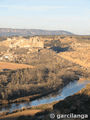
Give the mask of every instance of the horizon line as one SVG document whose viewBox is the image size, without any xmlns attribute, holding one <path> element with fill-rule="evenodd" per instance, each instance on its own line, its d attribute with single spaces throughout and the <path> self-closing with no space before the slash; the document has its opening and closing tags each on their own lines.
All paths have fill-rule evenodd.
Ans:
<svg viewBox="0 0 90 120">
<path fill-rule="evenodd" d="M 9 27 L 2 27 L 4 28 L 0 27 L 0 29 L 11 29 L 24 30 L 37 30 L 50 31 L 63 31 L 72 33 L 74 35 L 81 35 L 90 36 L 90 34 L 77 34 L 73 32 L 67 30 L 61 29 L 62 30 L 58 29 L 52 29 L 54 30 L 49 29 L 45 29 L 35 28 L 15 28 L 11 27 L 13 28 Z"/>
</svg>

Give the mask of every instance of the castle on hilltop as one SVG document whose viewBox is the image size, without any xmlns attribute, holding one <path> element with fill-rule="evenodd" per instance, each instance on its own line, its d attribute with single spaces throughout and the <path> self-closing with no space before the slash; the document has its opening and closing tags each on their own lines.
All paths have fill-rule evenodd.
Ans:
<svg viewBox="0 0 90 120">
<path fill-rule="evenodd" d="M 7 38 L 8 39 L 4 42 L 7 42 L 7 45 L 11 48 L 16 47 L 20 47 L 20 48 L 24 47 L 37 48 L 44 48 L 44 42 L 37 36 L 33 36 L 35 37 L 29 37 L 31 38 L 27 39 L 23 37 L 19 37 Z"/>
</svg>

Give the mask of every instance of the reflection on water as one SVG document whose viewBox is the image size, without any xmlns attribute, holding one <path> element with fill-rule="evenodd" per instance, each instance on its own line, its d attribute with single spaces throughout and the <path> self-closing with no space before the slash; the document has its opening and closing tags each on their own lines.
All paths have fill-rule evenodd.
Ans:
<svg viewBox="0 0 90 120">
<path fill-rule="evenodd" d="M 67 86 L 62 89 L 62 92 L 61 89 L 58 93 L 58 94 L 55 95 L 57 96 L 53 95 L 55 96 L 51 95 L 47 96 L 49 97 L 45 97 L 35 100 L 34 100 L 30 102 L 22 103 L 18 104 L 14 103 L 10 105 L 6 106 L 2 108 L 0 108 L 0 112 L 10 111 L 8 112 L 10 113 L 16 110 L 18 110 L 23 108 L 27 108 L 32 106 L 36 106 L 41 104 L 45 104 L 53 102 L 64 99 L 68 96 L 73 95 L 75 93 L 76 93 L 83 88 L 84 88 L 87 83 L 87 82 L 82 83 L 78 83 L 77 81 L 73 82 L 70 82 Z"/>
</svg>

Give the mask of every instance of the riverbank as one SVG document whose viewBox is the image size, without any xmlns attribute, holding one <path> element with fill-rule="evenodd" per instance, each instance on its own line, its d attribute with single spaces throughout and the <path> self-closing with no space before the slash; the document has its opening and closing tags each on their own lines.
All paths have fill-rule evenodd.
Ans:
<svg viewBox="0 0 90 120">
<path fill-rule="evenodd" d="M 23 111 L 26 112 L 27 115 L 27 110 L 31 111 L 32 113 L 32 110 L 38 110 L 36 109 L 44 111 L 50 110 L 48 111 L 53 110 L 53 105 L 55 104 L 60 100 L 64 99 L 69 96 L 75 93 L 76 92 L 77 92 L 81 89 L 85 87 L 85 84 L 78 84 L 74 83 L 74 84 L 67 85 L 67 87 L 63 89 L 62 93 L 60 94 L 59 92 L 60 95 L 55 96 L 57 97 L 53 96 L 50 96 L 50 98 L 45 98 L 41 100 L 37 101 L 33 101 L 30 103 L 31 107 L 30 105 L 29 107 L 29 103 L 26 104 L 16 105 L 18 109 L 20 107 L 18 106 L 22 106 L 22 108 L 20 109 L 13 110 L 10 114 L 7 110 L 7 112 L 5 112 L 1 113 L 1 116 L 8 116 L 6 117 L 11 116 L 12 118 L 13 115 L 17 115 L 16 116 L 20 114 L 21 115 L 23 115 Z M 10 111 L 14 108 L 11 108 L 11 110 L 8 110 Z M 28 107 L 24 106 L 27 105 L 28 105 Z M 45 101 L 47 102 L 42 102 Z M 41 106 L 40 104 L 41 102 Z M 75 92 L 72 92 L 73 91 Z M 63 96 L 64 95 L 66 96 Z M 15 108 L 15 105 L 14 106 Z"/>
<path fill-rule="evenodd" d="M 0 117 L 0 120 L 23 120 L 21 119 L 26 120 L 31 120 L 36 119 L 34 120 L 39 120 L 40 115 L 42 118 L 41 120 L 50 119 L 50 113 L 54 113 L 57 114 L 58 112 L 63 114 L 63 113 L 67 112 L 65 113 L 82 113 L 90 115 L 89 111 L 90 111 L 89 103 L 90 99 L 90 84 L 89 84 L 84 88 L 82 89 L 78 92 L 73 95 L 68 97 L 63 100 L 55 102 L 49 104 L 41 105 L 26 109 L 20 110 L 22 111 L 17 111 L 14 113 L 13 113 L 6 115 L 2 115 L 4 116 Z M 79 118 L 78 120 L 80 120 Z M 88 118 L 87 120 L 89 120 Z"/>
<path fill-rule="evenodd" d="M 8 104 L 16 103 L 20 104 L 18 103 L 28 102 L 41 98 L 45 96 L 49 96 L 48 95 L 53 93 L 54 95 L 55 92 L 59 92 L 58 91 L 63 89 L 69 82 L 68 80 L 65 84 L 59 84 L 61 85 L 57 84 L 59 85 L 53 89 L 48 89 L 47 91 L 43 91 L 43 93 L 29 96 L 22 97 L 12 100 L 7 101 L 9 100 L 0 100 L 0 106 L 7 106 L 7 104 L 10 105 Z"/>
<path fill-rule="evenodd" d="M 0 109 L 1 112 L 3 112 L 7 111 L 7 113 L 10 113 L 11 110 L 12 112 L 17 110 L 18 109 L 23 109 L 21 108 L 30 106 L 31 107 L 35 105 L 35 106 L 41 104 L 45 104 L 49 102 L 47 101 L 52 102 L 54 102 L 56 99 L 57 97 L 57 101 L 60 97 L 60 93 L 63 94 L 63 91 L 67 91 L 69 89 L 67 88 L 74 85 L 75 88 L 75 84 L 78 88 L 77 82 L 78 84 L 77 79 L 76 81 L 72 81 L 66 84 L 58 86 L 57 89 L 52 90 L 50 91 L 46 91 L 46 94 L 44 91 L 42 95 L 38 94 L 38 95 L 31 96 L 23 97 L 19 99 L 16 99 L 16 102 L 15 100 L 11 101 L 11 103 L 6 104 L 2 104 L 1 108 Z M 83 88 L 83 83 L 80 88 L 77 89 L 81 89 L 82 86 Z M 68 93 L 69 94 L 71 94 L 69 90 Z M 13 107 L 14 106 L 15 107 L 16 106 L 15 110 Z M 38 101 L 39 99 L 39 103 Z"/>
<path fill-rule="evenodd" d="M 43 112 L 44 114 L 45 111 L 49 111 L 53 109 L 53 105 L 57 103 L 58 101 L 48 104 L 46 104 L 35 106 L 29 107 L 31 108 L 22 108 L 21 110 L 13 111 L 14 112 L 7 114 L 9 113 L 1 113 L 0 116 L 0 120 L 14 120 L 15 118 L 15 120 L 19 118 L 21 116 L 33 116 L 38 113 L 42 113 Z"/>
</svg>

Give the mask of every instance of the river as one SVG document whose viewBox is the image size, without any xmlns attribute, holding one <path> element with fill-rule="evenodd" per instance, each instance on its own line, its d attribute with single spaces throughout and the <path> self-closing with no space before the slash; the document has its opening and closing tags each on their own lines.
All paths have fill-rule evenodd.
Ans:
<svg viewBox="0 0 90 120">
<path fill-rule="evenodd" d="M 57 101 L 65 99 L 67 97 L 72 95 L 76 93 L 86 86 L 87 82 L 80 83 L 77 81 L 73 81 L 75 82 L 71 82 L 66 86 L 62 89 L 62 92 L 61 90 L 55 95 L 51 95 L 53 94 L 46 96 L 48 97 L 43 97 L 39 99 L 31 101 L 32 102 L 18 103 L 20 104 L 15 103 L 7 105 L 8 106 L 2 107 L 0 109 L 0 113 L 3 112 L 9 111 L 9 113 L 11 113 L 16 110 L 19 110 L 23 108 L 28 108 L 33 106 L 37 106 L 43 104 L 51 103 Z"/>
</svg>

